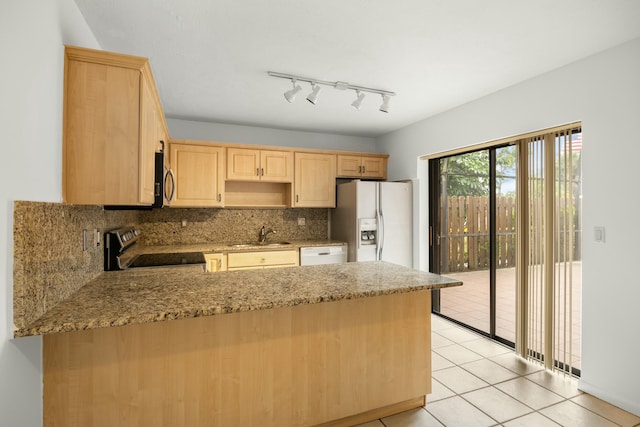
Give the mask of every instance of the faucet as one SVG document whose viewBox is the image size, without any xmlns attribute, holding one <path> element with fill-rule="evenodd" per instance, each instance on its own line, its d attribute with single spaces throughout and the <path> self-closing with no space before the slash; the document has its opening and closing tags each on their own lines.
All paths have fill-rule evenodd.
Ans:
<svg viewBox="0 0 640 427">
<path fill-rule="evenodd" d="M 268 235 L 272 233 L 276 235 L 276 231 L 271 228 L 265 229 L 265 225 L 264 227 L 263 225 L 259 232 L 259 243 L 263 243 L 265 242 Z"/>
</svg>

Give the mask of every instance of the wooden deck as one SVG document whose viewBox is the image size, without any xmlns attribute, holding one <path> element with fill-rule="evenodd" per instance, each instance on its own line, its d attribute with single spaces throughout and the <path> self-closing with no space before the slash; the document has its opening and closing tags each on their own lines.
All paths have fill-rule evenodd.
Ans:
<svg viewBox="0 0 640 427">
<path fill-rule="evenodd" d="M 489 332 L 489 270 L 484 270 L 470 272 L 452 273 L 444 273 L 445 276 L 460 280 L 465 284 L 461 287 L 447 289 L 441 293 L 441 313 L 482 331 Z M 515 343 L 515 323 L 516 319 L 515 302 L 515 267 L 497 270 L 496 281 L 496 335 Z M 580 262 L 574 262 L 572 273 L 574 286 L 573 290 L 572 321 L 573 336 L 571 350 L 572 355 L 571 359 L 574 367 L 580 370 L 581 362 L 581 277 L 582 271 Z"/>
</svg>

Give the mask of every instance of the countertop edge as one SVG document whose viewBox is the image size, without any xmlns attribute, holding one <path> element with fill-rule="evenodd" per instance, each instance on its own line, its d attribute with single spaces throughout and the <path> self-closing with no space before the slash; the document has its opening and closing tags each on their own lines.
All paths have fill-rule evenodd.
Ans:
<svg viewBox="0 0 640 427">
<path fill-rule="evenodd" d="M 177 309 L 151 309 L 142 313 L 101 318 L 95 317 L 81 321 L 57 323 L 42 321 L 46 314 L 25 327 L 14 330 L 14 337 L 16 338 L 66 332 L 80 331 L 99 328 L 124 326 L 133 324 L 150 323 L 245 312 L 289 307 L 379 296 L 437 289 L 463 285 L 461 281 L 439 276 L 448 281 L 443 283 L 434 283 L 404 286 L 385 289 L 361 291 L 349 291 L 299 298 L 285 297 L 262 303 L 232 305 L 214 304 L 205 306 Z M 432 274 L 412 270 L 417 274 Z M 226 274 L 224 273 L 201 273 L 205 274 Z"/>
</svg>

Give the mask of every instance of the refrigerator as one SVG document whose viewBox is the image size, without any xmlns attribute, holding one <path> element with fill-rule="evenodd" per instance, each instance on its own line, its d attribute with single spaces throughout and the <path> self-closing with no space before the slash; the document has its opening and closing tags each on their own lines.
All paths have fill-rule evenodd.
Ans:
<svg viewBox="0 0 640 427">
<path fill-rule="evenodd" d="M 330 223 L 331 239 L 346 241 L 348 245 L 348 262 L 382 260 L 412 268 L 413 261 L 412 222 L 412 186 L 410 182 L 381 182 L 356 180 L 337 185 L 337 207 L 331 211 Z"/>
</svg>

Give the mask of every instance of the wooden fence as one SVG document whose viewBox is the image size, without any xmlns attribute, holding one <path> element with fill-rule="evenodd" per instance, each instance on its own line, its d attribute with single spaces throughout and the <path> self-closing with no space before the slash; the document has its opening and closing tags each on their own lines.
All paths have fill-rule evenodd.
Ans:
<svg viewBox="0 0 640 427">
<path fill-rule="evenodd" d="M 442 273 L 490 269 L 489 198 L 478 196 L 453 196 L 447 198 L 440 208 L 441 227 L 440 236 Z M 516 205 L 514 197 L 498 197 L 496 201 L 496 217 L 497 245 L 496 250 L 497 268 L 515 267 L 516 251 Z M 570 255 L 574 261 L 580 259 L 580 239 L 579 224 L 559 221 L 556 227 L 555 260 L 565 261 Z M 539 204 L 533 201 L 530 207 L 530 214 L 532 218 L 540 214 Z M 566 207 L 560 206 L 560 212 L 566 213 Z M 573 234 L 573 242 L 567 240 L 570 234 Z M 530 263 L 537 263 L 536 259 L 530 259 Z M 567 207 L 575 211 L 573 206 Z"/>
</svg>

